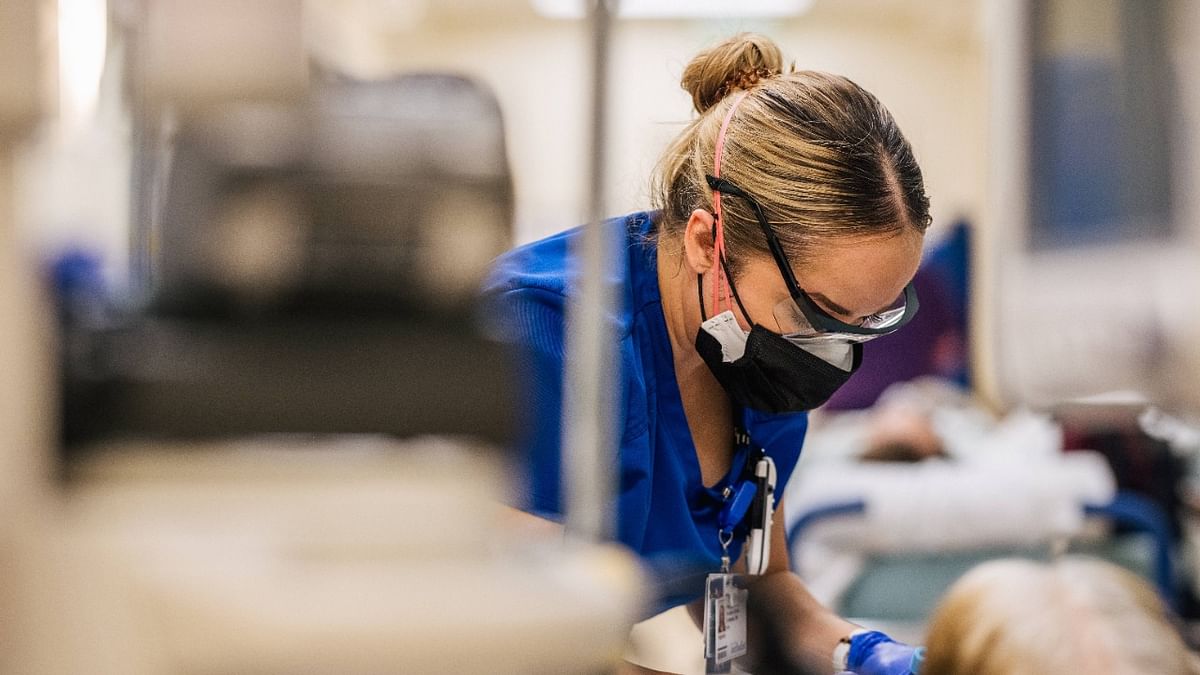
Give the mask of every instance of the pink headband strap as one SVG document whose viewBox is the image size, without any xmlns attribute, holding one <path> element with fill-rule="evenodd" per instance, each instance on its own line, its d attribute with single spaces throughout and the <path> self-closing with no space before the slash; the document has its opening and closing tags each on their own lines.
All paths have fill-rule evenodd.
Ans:
<svg viewBox="0 0 1200 675">
<path fill-rule="evenodd" d="M 713 290 L 713 299 L 714 315 L 719 311 L 719 290 L 722 285 L 723 269 L 720 262 L 725 258 L 725 249 L 723 231 L 723 221 L 721 211 L 721 192 L 713 189 L 713 201 L 715 221 L 714 256 L 717 269 Z M 742 91 L 737 96 L 726 115 L 721 125 L 715 147 L 713 173 L 714 178 L 720 178 L 720 171 L 726 134 L 733 115 L 748 95 L 750 91 Z M 727 297 L 727 306 L 732 312 L 732 301 Z"/>
</svg>

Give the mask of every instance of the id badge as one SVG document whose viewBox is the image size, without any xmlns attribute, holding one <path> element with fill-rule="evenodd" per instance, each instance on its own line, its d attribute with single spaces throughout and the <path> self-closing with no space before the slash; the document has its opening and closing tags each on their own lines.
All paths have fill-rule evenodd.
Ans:
<svg viewBox="0 0 1200 675">
<path fill-rule="evenodd" d="M 747 653 L 747 603 L 748 591 L 742 587 L 742 580 L 737 575 L 719 573 L 708 575 L 706 582 L 704 622 L 706 669 L 708 674 L 733 673 L 732 662 Z"/>
</svg>

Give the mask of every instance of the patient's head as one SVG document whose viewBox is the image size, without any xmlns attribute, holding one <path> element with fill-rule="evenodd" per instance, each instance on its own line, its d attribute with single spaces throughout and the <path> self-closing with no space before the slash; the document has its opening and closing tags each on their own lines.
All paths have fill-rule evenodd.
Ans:
<svg viewBox="0 0 1200 675">
<path fill-rule="evenodd" d="M 1049 564 L 1018 559 L 987 562 L 968 573 L 953 586 L 936 609 L 929 628 L 926 659 L 921 675 L 1044 675 L 1050 673 L 1087 673 L 1091 675 L 1193 675 L 1200 673 L 1194 656 L 1190 654 L 1154 589 L 1137 576 L 1115 565 L 1081 558 L 1066 558 Z"/>
<path fill-rule="evenodd" d="M 863 461 L 906 462 L 913 463 L 927 459 L 948 457 L 929 412 L 907 404 L 887 403 L 877 406 L 870 416 L 868 424 L 867 449 L 858 457 Z"/>
</svg>

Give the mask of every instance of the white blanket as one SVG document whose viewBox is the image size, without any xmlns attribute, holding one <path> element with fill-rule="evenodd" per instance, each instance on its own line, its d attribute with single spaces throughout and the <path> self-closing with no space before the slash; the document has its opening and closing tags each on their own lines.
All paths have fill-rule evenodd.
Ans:
<svg viewBox="0 0 1200 675">
<path fill-rule="evenodd" d="M 866 505 L 865 514 L 831 519 L 800 533 L 800 546 L 810 541 L 859 553 L 960 550 L 981 547 L 1034 545 L 1077 534 L 1083 524 L 1083 505 L 1108 503 L 1116 491 L 1113 477 L 1103 457 L 1093 452 L 1073 452 L 1060 455 L 1012 458 L 988 452 L 970 460 L 930 460 L 913 464 L 843 461 L 818 463 L 800 470 L 786 489 L 785 518 L 789 526 L 804 514 L 824 506 L 862 499 Z"/>
</svg>

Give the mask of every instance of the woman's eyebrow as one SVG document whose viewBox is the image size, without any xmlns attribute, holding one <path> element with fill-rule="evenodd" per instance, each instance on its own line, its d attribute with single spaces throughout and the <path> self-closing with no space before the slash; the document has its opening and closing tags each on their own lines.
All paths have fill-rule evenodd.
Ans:
<svg viewBox="0 0 1200 675">
<path fill-rule="evenodd" d="M 825 309 L 844 316 L 851 316 L 852 312 L 842 307 L 822 294 L 813 292 L 806 292 L 811 299 L 818 300 Z"/>
<path fill-rule="evenodd" d="M 857 319 L 870 316 L 883 311 L 891 307 L 893 303 L 884 306 L 875 311 L 864 314 L 861 317 L 855 316 L 853 312 L 842 307 L 822 294 L 815 292 L 806 292 L 810 298 L 820 301 L 824 308 L 840 315 Z"/>
</svg>

